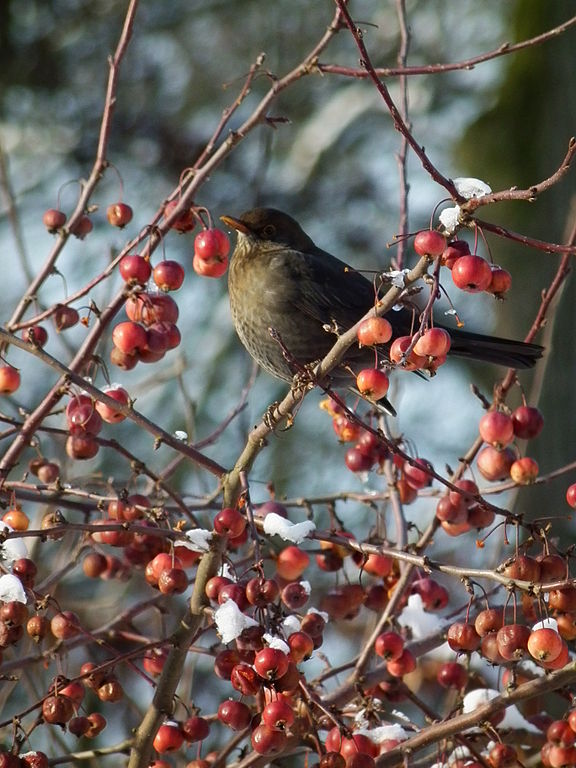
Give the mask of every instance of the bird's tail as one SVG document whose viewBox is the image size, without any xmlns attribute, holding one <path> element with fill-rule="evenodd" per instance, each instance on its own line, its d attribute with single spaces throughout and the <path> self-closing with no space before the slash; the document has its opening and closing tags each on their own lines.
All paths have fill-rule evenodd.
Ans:
<svg viewBox="0 0 576 768">
<path fill-rule="evenodd" d="M 488 362 L 512 368 L 530 368 L 534 366 L 538 359 L 542 357 L 543 350 L 541 346 L 524 342 L 483 335 L 465 331 L 451 331 L 452 344 L 450 350 L 451 355 Z"/>
</svg>

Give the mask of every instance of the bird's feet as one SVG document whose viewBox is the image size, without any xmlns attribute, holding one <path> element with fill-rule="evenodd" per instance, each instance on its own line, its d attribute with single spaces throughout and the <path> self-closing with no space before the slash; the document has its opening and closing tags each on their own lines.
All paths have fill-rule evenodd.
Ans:
<svg viewBox="0 0 576 768">
<path fill-rule="evenodd" d="M 279 402 L 275 401 L 268 406 L 265 412 L 262 417 L 263 422 L 270 431 L 274 431 L 282 419 L 279 409 Z"/>
</svg>

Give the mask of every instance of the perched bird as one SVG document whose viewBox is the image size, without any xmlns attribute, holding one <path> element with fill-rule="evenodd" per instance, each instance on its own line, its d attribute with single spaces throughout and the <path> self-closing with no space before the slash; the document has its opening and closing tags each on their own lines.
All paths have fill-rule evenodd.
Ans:
<svg viewBox="0 0 576 768">
<path fill-rule="evenodd" d="M 372 282 L 340 260 L 318 247 L 289 214 L 270 208 L 257 208 L 243 213 L 240 217 L 222 216 L 222 221 L 237 232 L 237 243 L 230 264 L 228 282 L 232 318 L 240 340 L 255 361 L 273 376 L 291 382 L 299 366 L 319 361 L 326 355 L 336 341 L 336 335 L 346 331 L 375 305 L 375 290 Z M 451 337 L 450 354 L 516 368 L 531 368 L 543 352 L 540 346 L 447 328 Z M 354 370 L 374 365 L 374 351 L 353 345 L 341 365 L 329 375 L 340 386 L 345 378 L 350 385 L 354 380 L 350 368 Z M 408 335 L 413 325 L 413 312 L 406 308 L 385 315 L 393 327 L 394 337 Z M 271 328 L 277 332 L 292 361 L 287 360 L 281 345 L 270 333 Z M 381 355 L 385 361 L 387 344 Z"/>
</svg>

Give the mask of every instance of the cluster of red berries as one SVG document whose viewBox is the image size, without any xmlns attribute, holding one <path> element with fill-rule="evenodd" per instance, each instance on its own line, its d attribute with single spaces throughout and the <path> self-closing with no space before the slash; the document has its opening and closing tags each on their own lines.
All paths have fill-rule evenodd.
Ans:
<svg viewBox="0 0 576 768">
<path fill-rule="evenodd" d="M 199 275 L 219 278 L 225 273 L 228 265 L 228 256 L 230 248 L 230 243 L 227 235 L 217 228 L 207 227 L 195 237 L 193 263 L 193 268 Z M 170 224 L 171 228 L 182 233 L 191 232 L 194 228 L 198 217 L 194 208 L 181 211 Z M 164 214 L 167 219 L 171 216 L 179 204 L 178 200 L 172 200 L 165 207 Z"/>
<path fill-rule="evenodd" d="M 133 212 L 130 206 L 122 202 L 117 202 L 108 206 L 106 213 L 108 222 L 113 226 L 119 228 L 123 228 L 132 220 Z M 44 225 L 49 232 L 53 234 L 61 231 L 65 226 L 67 221 L 67 217 L 65 213 L 59 209 L 49 209 L 44 212 L 43 219 Z M 93 229 L 93 224 L 91 219 L 87 214 L 83 214 L 78 220 L 70 229 L 70 233 L 83 240 Z"/>
<path fill-rule="evenodd" d="M 375 467 L 380 467 L 390 454 L 384 443 L 373 433 L 365 429 L 357 422 L 350 419 L 343 408 L 331 398 L 326 398 L 321 401 L 320 406 L 323 410 L 327 411 L 332 418 L 333 429 L 339 441 L 345 443 L 356 443 L 353 447 L 347 450 L 345 457 L 346 466 L 353 472 L 363 472 L 368 471 Z"/>
<path fill-rule="evenodd" d="M 162 724 L 158 730 L 153 742 L 154 749 L 160 754 L 164 754 L 174 752 L 179 750 L 185 742 L 189 743 L 202 742 L 209 736 L 210 730 L 210 723 L 205 719 L 199 716 L 194 715 L 181 722 L 170 720 Z"/>
<path fill-rule="evenodd" d="M 168 351 L 177 347 L 181 341 L 181 334 L 176 324 L 179 316 L 178 306 L 172 297 L 164 293 L 152 293 L 144 291 L 129 295 L 124 305 L 129 320 L 118 323 L 114 328 L 112 334 L 113 347 L 110 356 L 112 363 L 125 370 L 130 370 L 136 366 L 138 362 L 153 363 L 162 359 Z"/>
<path fill-rule="evenodd" d="M 518 484 L 528 484 L 536 480 L 539 470 L 537 462 L 531 457 L 519 457 L 511 445 L 514 440 L 529 440 L 539 435 L 544 425 L 543 416 L 537 408 L 526 405 L 521 405 L 510 413 L 502 409 L 489 411 L 480 419 L 479 426 L 480 437 L 486 444 L 478 454 L 476 460 L 479 473 L 489 481 L 498 481 L 510 478 Z"/>
<path fill-rule="evenodd" d="M 468 242 L 461 240 L 455 240 L 448 242 L 442 234 L 433 230 L 423 230 L 416 235 L 414 241 L 414 250 L 421 256 L 440 257 L 442 265 L 448 268 L 451 272 L 453 282 L 458 288 L 469 293 L 487 292 L 501 298 L 511 288 L 511 277 L 508 271 L 491 264 L 476 254 L 471 254 Z"/>
<path fill-rule="evenodd" d="M 407 371 L 424 370 L 434 373 L 446 360 L 451 344 L 451 338 L 448 332 L 441 328 L 432 327 L 421 333 L 396 337 L 389 346 L 388 355 L 390 363 Z M 360 346 L 376 346 L 390 341 L 393 331 L 390 323 L 385 317 L 370 317 L 362 321 L 357 330 L 357 338 Z M 376 401 L 385 396 L 389 387 L 389 380 L 387 374 L 379 368 L 368 368 L 361 371 L 357 376 L 356 385 L 361 394 L 369 399 Z"/>
<path fill-rule="evenodd" d="M 102 530 L 92 531 L 91 541 L 99 547 L 86 555 L 83 561 L 83 570 L 88 577 L 105 579 L 114 578 L 121 579 L 135 569 L 143 569 L 146 582 L 166 594 L 180 593 L 188 587 L 188 577 L 183 569 L 191 567 L 197 562 L 199 555 L 186 547 L 177 545 L 172 552 L 169 540 L 158 535 L 159 524 L 156 520 L 146 517 L 151 508 L 150 500 L 142 494 L 131 494 L 122 500 L 118 499 L 110 502 L 107 509 L 107 516 L 96 519 L 93 524 Z M 121 559 L 102 550 L 101 545 L 123 550 Z M 127 523 L 136 523 L 139 531 L 132 531 L 126 527 Z"/>
<path fill-rule="evenodd" d="M 493 524 L 495 517 L 494 511 L 484 504 L 480 496 L 477 484 L 469 479 L 460 479 L 453 484 L 455 488 L 444 495 L 439 501 L 436 507 L 436 517 L 440 522 L 442 528 L 449 536 L 458 536 L 474 529 L 480 529 L 488 527 Z"/>
<path fill-rule="evenodd" d="M 221 277 L 226 271 L 228 266 L 228 257 L 230 249 L 230 242 L 228 236 L 221 230 L 214 228 L 205 230 L 196 236 L 194 246 L 193 268 L 199 275 L 217 278 Z"/>
<path fill-rule="evenodd" d="M 97 437 L 103 426 L 104 422 L 117 423 L 123 420 L 126 416 L 106 403 L 99 401 L 94 401 L 88 394 L 78 393 L 71 396 L 65 411 L 68 433 L 66 444 L 66 452 L 72 459 L 83 460 L 93 458 L 99 452 L 99 443 Z M 102 390 L 110 397 L 122 405 L 128 405 L 130 401 L 127 391 L 119 385 L 115 385 Z"/>
<path fill-rule="evenodd" d="M 542 765 L 546 768 L 560 768 L 576 764 L 576 710 L 573 709 L 566 714 L 565 719 L 552 721 L 549 725 L 546 731 L 546 741 L 541 750 Z"/>
<path fill-rule="evenodd" d="M 49 760 L 46 754 L 41 751 L 34 750 L 19 755 L 8 752 L 0 751 L 0 768 L 49 768 Z"/>
<path fill-rule="evenodd" d="M 443 235 L 434 230 L 423 230 L 414 237 L 414 248 L 417 254 L 440 258 L 442 264 L 450 269 L 455 285 L 465 291 L 473 293 L 486 291 L 500 297 L 510 288 L 511 282 L 510 274 L 505 270 L 491 265 L 480 256 L 471 254 L 467 242 L 458 240 L 448 243 Z M 390 364 L 408 371 L 426 370 L 433 374 L 446 360 L 451 344 L 450 334 L 445 329 L 432 327 L 416 334 L 397 337 L 392 341 L 388 354 Z M 374 346 L 386 344 L 393 338 L 393 328 L 385 317 L 372 317 L 363 321 L 358 328 L 357 337 L 360 346 Z M 358 374 L 356 384 L 358 391 L 366 398 L 376 401 L 384 397 L 389 389 L 389 379 L 387 373 L 379 368 L 366 368 Z"/>
</svg>

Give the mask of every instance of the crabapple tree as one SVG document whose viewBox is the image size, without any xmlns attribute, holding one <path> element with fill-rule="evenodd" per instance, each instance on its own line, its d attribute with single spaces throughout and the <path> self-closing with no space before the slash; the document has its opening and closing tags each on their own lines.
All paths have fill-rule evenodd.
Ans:
<svg viewBox="0 0 576 768">
<path fill-rule="evenodd" d="M 543 381 L 550 382 L 546 352 L 533 373 L 492 368 L 454 378 L 446 362 L 452 337 L 434 321 L 442 311 L 456 327 L 470 314 L 522 306 L 526 342 L 547 345 L 542 330 L 551 325 L 576 247 L 576 230 L 544 240 L 490 216 L 495 209 L 535 205 L 572 174 L 575 140 L 556 134 L 547 175 L 520 186 L 511 175 L 500 191 L 481 179 L 454 174 L 440 137 L 428 148 L 434 105 L 426 121 L 409 97 L 419 76 L 433 83 L 450 73 L 475 89 L 477 71 L 555 45 L 573 32 L 576 17 L 539 29 L 537 34 L 439 64 L 426 43 L 435 28 L 425 4 L 324 0 L 314 12 L 291 2 L 277 19 L 276 37 L 293 36 L 298 59 L 278 53 L 274 67 L 242 46 L 243 3 L 218 14 L 176 3 L 194 47 L 209 48 L 227 88 L 211 83 L 218 110 L 204 112 L 202 133 L 163 193 L 122 171 L 126 155 L 113 149 L 129 131 L 124 103 L 154 116 L 157 102 L 145 85 L 147 56 L 162 54 L 162 3 L 127 1 L 123 17 L 110 15 L 116 46 L 110 58 L 97 54 L 108 81 L 92 104 L 99 130 L 79 178 L 43 184 L 42 209 L 1 140 L 0 175 L 7 226 L 0 230 L 4 250 L 17 252 L 27 281 L 15 292 L 10 284 L 15 265 L 5 257 L 0 345 L 0 675 L 0 766 L 98 765 L 137 768 L 245 768 L 268 765 L 332 768 L 576 765 L 575 665 L 576 587 L 566 526 L 576 508 L 573 456 L 543 470 L 531 451 L 537 440 L 555 441 L 537 400 Z M 393 222 L 379 227 L 377 238 L 391 250 L 375 264 L 373 308 L 350 329 L 340 328 L 329 356 L 295 375 L 279 400 L 242 373 L 241 357 L 221 343 L 232 331 L 222 298 L 233 245 L 213 201 L 251 195 L 256 137 L 270 142 L 267 152 L 290 155 L 294 173 L 316 153 L 324 178 L 333 172 L 315 142 L 336 162 L 366 136 L 347 132 L 348 114 L 369 103 L 371 151 L 355 155 L 359 167 L 388 152 L 397 164 Z M 515 291 L 515 269 L 497 263 L 493 253 L 520 243 L 525 263 L 548 263 L 531 298 Z M 349 380 L 354 396 L 331 389 L 329 373 L 353 346 L 374 350 L 374 363 Z M 526 515 L 522 499 L 554 483 L 563 490 L 562 507 Z M 384 315 L 400 305 L 413 309 L 412 332 L 397 339 Z M 403 411 L 402 391 L 418 386 L 424 430 Z M 343 174 L 330 188 L 345 185 L 348 203 L 366 192 Z M 384 414 L 377 402 L 386 396 L 396 403 L 398 420 Z M 370 189 L 376 211 L 386 208 L 389 191 Z M 342 134 L 329 145 L 330 116 L 335 109 Z M 91 81 L 82 56 L 68 75 Z M 463 411 L 456 443 L 446 422 Z M 256 396 L 258 418 L 246 424 L 247 404 Z M 315 124 L 310 147 L 301 133 L 309 120 Z M 31 258 L 24 243 L 39 222 Z M 290 194 L 275 192 L 279 207 L 290 208 Z M 270 25 L 258 33 L 278 44 Z M 381 63 L 380 45 L 395 51 Z M 222 54 L 236 41 L 235 60 Z M 480 177 L 483 147 L 475 147 Z M 357 254 L 353 267 L 369 270 Z M 288 474 L 290 494 L 280 490 Z"/>
</svg>

